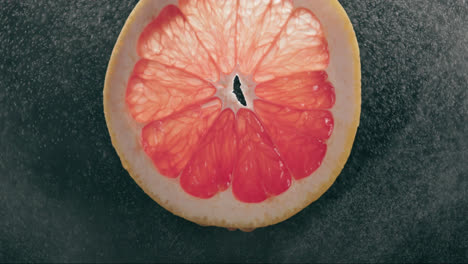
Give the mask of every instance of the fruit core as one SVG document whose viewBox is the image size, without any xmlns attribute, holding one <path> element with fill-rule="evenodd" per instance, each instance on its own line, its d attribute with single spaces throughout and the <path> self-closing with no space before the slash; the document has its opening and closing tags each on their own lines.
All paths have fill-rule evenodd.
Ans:
<svg viewBox="0 0 468 264">
<path fill-rule="evenodd" d="M 223 109 L 228 108 L 232 110 L 235 114 L 239 109 L 244 108 L 253 109 L 253 104 L 254 100 L 258 99 L 255 93 L 256 82 L 253 79 L 251 75 L 246 75 L 241 73 L 237 71 L 233 71 L 232 73 L 228 74 L 220 74 L 220 80 L 212 84 L 217 88 L 216 96 L 221 99 L 223 105 Z"/>
</svg>

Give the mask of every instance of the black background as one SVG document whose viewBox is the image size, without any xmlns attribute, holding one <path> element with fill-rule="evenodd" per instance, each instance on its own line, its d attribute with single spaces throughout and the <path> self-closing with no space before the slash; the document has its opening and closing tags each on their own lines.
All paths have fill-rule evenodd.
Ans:
<svg viewBox="0 0 468 264">
<path fill-rule="evenodd" d="M 0 0 L 0 261 L 100 261 L 208 261 L 213 262 L 276 261 L 349 262 L 353 261 L 388 262 L 468 262 L 468 165 L 468 3 L 464 0 L 358 0 L 342 0 L 355 28 L 361 51 L 362 73 L 362 110 L 361 123 L 349 161 L 331 189 L 315 203 L 285 222 L 250 233 L 231 232 L 221 228 L 203 228 L 173 215 L 159 206 L 143 193 L 123 168 L 110 142 L 103 113 L 102 92 L 107 65 L 115 42 L 124 23 L 137 1 L 123 0 L 82 0 L 68 1 Z"/>
</svg>

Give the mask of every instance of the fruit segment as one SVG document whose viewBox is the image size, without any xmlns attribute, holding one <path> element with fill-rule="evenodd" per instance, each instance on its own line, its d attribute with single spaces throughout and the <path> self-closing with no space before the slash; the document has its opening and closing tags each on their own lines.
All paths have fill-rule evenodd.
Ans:
<svg viewBox="0 0 468 264">
<path fill-rule="evenodd" d="M 302 8 L 298 8 L 293 13 L 271 48 L 259 64 L 254 75 L 254 79 L 258 82 L 263 82 L 272 79 L 276 77 L 289 75 L 297 72 L 325 70 L 329 62 L 329 56 L 327 42 L 320 23 L 313 13 L 306 9 Z"/>
<path fill-rule="evenodd" d="M 166 66 L 156 62 L 143 59 L 138 62 L 135 67 L 127 87 L 126 102 L 133 117 L 139 122 L 145 123 L 163 118 L 181 110 L 186 107 L 200 102 L 208 98 L 216 93 L 216 88 L 211 84 L 202 80 L 196 76 L 187 72 L 174 68 Z"/>
<path fill-rule="evenodd" d="M 237 152 L 237 137 L 235 127 L 235 116 L 231 109 L 226 109 L 221 113 L 219 117 L 203 138 L 198 146 L 191 159 L 181 174 L 180 182 L 183 189 L 188 193 L 196 197 L 203 198 L 210 198 L 220 191 L 226 190 L 230 186 L 235 160 L 235 156 Z"/>
<path fill-rule="evenodd" d="M 235 49 L 237 1 L 203 0 L 194 1 L 192 0 L 179 0 L 179 6 L 196 33 L 201 42 L 209 53 L 222 72 L 227 74 L 231 72 L 235 65 L 236 58 Z"/>
<path fill-rule="evenodd" d="M 161 120 L 153 122 L 143 128 L 141 137 L 144 150 L 151 159 L 161 174 L 171 178 L 177 177 L 186 165 L 192 155 L 200 140 L 211 126 L 219 114 L 221 109 L 221 101 L 217 99 L 203 105 L 196 105 L 182 112 Z"/>
<path fill-rule="evenodd" d="M 286 0 L 264 0 L 260 1 L 244 0 L 239 1 L 237 28 L 237 35 L 236 39 L 237 47 L 237 57 L 240 71 L 246 74 L 250 74 L 273 43 L 276 37 L 289 17 L 293 9 L 292 1 Z"/>
<path fill-rule="evenodd" d="M 313 72 L 303 72 L 284 77 L 280 77 L 263 83 L 258 84 L 255 90 L 256 95 L 261 98 L 279 105 L 285 105 L 301 109 L 329 109 L 334 105 L 335 99 L 335 95 L 333 86 L 327 79 L 327 75 L 325 71 L 317 71 Z"/>
<path fill-rule="evenodd" d="M 238 159 L 233 178 L 232 189 L 233 193 L 237 199 L 243 202 L 252 203 L 260 202 L 266 199 L 270 196 L 278 195 L 287 190 L 291 184 L 291 177 L 288 170 L 279 156 L 276 149 L 257 118 L 254 113 L 244 108 L 238 111 L 237 131 L 239 140 L 238 147 Z"/>
<path fill-rule="evenodd" d="M 138 44 L 138 53 L 140 57 L 159 62 L 163 64 L 185 70 L 210 81 L 217 81 L 219 77 L 218 69 L 198 39 L 194 31 L 178 8 L 173 5 L 167 5 L 160 13 L 144 30 L 139 39 Z"/>
<path fill-rule="evenodd" d="M 329 111 L 323 110 L 304 110 L 292 109 L 286 106 L 280 106 L 258 100 L 254 102 L 255 107 L 255 111 L 262 122 L 269 135 L 274 143 L 278 148 L 279 152 L 285 163 L 291 171 L 295 179 L 300 179 L 308 176 L 320 166 L 326 152 L 327 146 L 324 141 L 329 138 L 332 132 L 334 123 L 332 115 Z"/>
</svg>

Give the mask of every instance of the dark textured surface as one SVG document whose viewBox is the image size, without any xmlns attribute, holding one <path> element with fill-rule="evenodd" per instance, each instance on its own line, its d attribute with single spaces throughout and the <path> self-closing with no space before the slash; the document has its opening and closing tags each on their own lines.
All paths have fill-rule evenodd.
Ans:
<svg viewBox="0 0 468 264">
<path fill-rule="evenodd" d="M 468 256 L 468 166 L 468 3 L 464 0 L 436 0 L 342 1 L 355 27 L 362 54 L 362 117 L 353 152 L 339 179 L 322 198 L 286 222 L 250 233 L 232 232 L 219 228 L 203 228 L 170 214 L 145 195 L 124 170 L 110 142 L 103 114 L 102 91 L 107 64 L 118 34 L 136 1 L 86 0 L 64 1 L 0 0 L 0 261 L 120 261 L 226 261 L 399 262 L 468 262 Z"/>
</svg>

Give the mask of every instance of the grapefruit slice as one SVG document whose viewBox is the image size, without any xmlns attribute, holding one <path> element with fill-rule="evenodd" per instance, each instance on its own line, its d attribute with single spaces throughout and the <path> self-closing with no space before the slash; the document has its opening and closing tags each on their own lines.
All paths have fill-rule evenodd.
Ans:
<svg viewBox="0 0 468 264">
<path fill-rule="evenodd" d="M 352 26 L 344 10 L 336 0 L 299 1 L 283 0 L 250 1 L 246 0 L 219 1 L 211 0 L 141 0 L 128 19 L 119 37 L 110 61 L 104 89 L 104 110 L 112 142 L 125 168 L 146 193 L 162 206 L 173 213 L 201 225 L 210 225 L 247 230 L 274 224 L 289 218 L 317 199 L 331 186 L 343 167 L 350 153 L 359 122 L 360 108 L 360 66 L 358 46 Z"/>
</svg>

